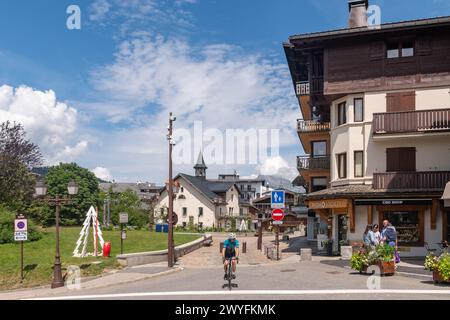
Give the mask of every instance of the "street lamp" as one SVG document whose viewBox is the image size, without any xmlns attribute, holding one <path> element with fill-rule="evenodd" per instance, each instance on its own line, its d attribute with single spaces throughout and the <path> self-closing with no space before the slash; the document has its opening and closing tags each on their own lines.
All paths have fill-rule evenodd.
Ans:
<svg viewBox="0 0 450 320">
<path fill-rule="evenodd" d="M 78 192 L 78 186 L 73 180 L 69 182 L 67 188 L 69 196 L 62 197 L 56 194 L 54 198 L 46 197 L 47 191 L 48 189 L 44 182 L 40 181 L 36 183 L 35 192 L 38 197 L 44 197 L 46 198 L 41 199 L 47 204 L 55 206 L 56 216 L 55 220 L 56 224 L 56 249 L 54 265 L 54 275 L 52 283 L 50 288 L 56 288 L 64 286 L 64 281 L 62 275 L 60 255 L 59 227 L 59 225 L 61 204 L 70 204 L 72 200 L 70 197 L 76 195 Z"/>
</svg>

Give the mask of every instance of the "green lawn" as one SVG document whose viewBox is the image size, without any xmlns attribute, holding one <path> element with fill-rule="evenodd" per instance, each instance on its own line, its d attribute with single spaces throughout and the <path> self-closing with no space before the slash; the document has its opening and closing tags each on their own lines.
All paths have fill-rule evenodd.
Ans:
<svg viewBox="0 0 450 320">
<path fill-rule="evenodd" d="M 45 234 L 41 240 L 34 242 L 24 242 L 24 262 L 25 270 L 24 274 L 25 278 L 23 284 L 20 284 L 20 244 L 4 244 L 0 245 L 0 290 L 4 290 L 25 287 L 30 287 L 50 284 L 53 276 L 53 266 L 55 251 L 55 228 L 44 230 Z M 120 253 L 120 231 L 103 231 L 103 237 L 106 242 L 111 242 L 111 258 L 96 257 L 78 258 L 72 257 L 72 253 L 75 247 L 81 228 L 78 227 L 74 228 L 62 228 L 60 239 L 61 257 L 63 269 L 63 276 L 68 265 L 76 265 L 81 268 L 83 276 L 88 276 L 97 275 L 108 269 L 120 268 L 115 258 Z M 124 242 L 124 253 L 130 253 L 148 251 L 167 249 L 167 234 L 145 231 L 127 231 L 127 238 Z M 192 241 L 200 237 L 196 235 L 181 234 L 175 233 L 175 246 Z M 89 238 L 88 252 L 92 252 L 93 245 L 92 232 Z M 92 262 L 101 262 L 96 264 Z"/>
</svg>

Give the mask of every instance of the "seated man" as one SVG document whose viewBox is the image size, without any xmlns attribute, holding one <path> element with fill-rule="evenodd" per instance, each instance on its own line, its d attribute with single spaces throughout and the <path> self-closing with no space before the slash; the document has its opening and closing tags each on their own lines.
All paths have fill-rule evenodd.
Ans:
<svg viewBox="0 0 450 320">
<path fill-rule="evenodd" d="M 222 256 L 224 265 L 224 269 L 225 273 L 224 280 L 228 280 L 227 267 L 228 269 L 229 259 L 232 258 L 232 269 L 234 274 L 236 271 L 236 262 L 239 258 L 239 242 L 236 238 L 236 236 L 234 233 L 230 233 L 228 239 L 224 241 L 224 246 L 222 252 Z M 232 277 L 235 278 L 235 276 Z"/>
</svg>

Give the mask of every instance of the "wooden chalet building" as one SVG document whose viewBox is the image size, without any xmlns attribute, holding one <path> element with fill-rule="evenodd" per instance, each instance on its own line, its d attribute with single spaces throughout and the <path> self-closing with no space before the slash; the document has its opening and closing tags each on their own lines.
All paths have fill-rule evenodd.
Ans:
<svg viewBox="0 0 450 320">
<path fill-rule="evenodd" d="M 450 181 L 450 17 L 445 17 L 383 24 L 379 26 L 368 26 L 366 10 L 369 4 L 367 0 L 348 2 L 350 16 L 349 26 L 345 29 L 290 36 L 284 47 L 295 90 L 303 117 L 298 122 L 298 134 L 307 156 L 298 157 L 298 169 L 308 191 L 305 203 L 328 224 L 329 237 L 333 238 L 337 250 L 339 240 L 361 241 L 366 224 L 380 223 L 388 218 L 398 230 L 401 255 L 421 256 L 426 254 L 425 243 L 435 246 L 443 240 L 450 240 L 450 208 L 445 207 L 443 199 L 444 186 Z"/>
</svg>

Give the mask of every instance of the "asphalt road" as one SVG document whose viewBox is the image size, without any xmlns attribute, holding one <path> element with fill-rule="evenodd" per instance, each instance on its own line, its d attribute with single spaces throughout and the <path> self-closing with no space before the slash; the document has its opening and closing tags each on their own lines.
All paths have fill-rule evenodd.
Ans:
<svg viewBox="0 0 450 320">
<path fill-rule="evenodd" d="M 97 299 L 106 300 L 110 299 L 137 300 L 143 299 L 156 300 L 248 300 L 312 299 L 319 300 L 326 299 L 391 300 L 395 299 L 410 300 L 425 300 L 429 299 L 450 300 L 450 286 L 441 285 L 434 285 L 432 281 L 398 276 L 375 278 L 360 274 L 350 270 L 315 261 L 307 262 L 282 262 L 278 264 L 264 265 L 249 265 L 239 266 L 236 281 L 238 288 L 231 291 L 222 288 L 223 282 L 223 269 L 219 266 L 188 266 L 182 271 L 168 275 L 142 281 L 88 290 L 77 290 L 65 295 L 51 298 L 64 299 Z M 369 290 L 367 284 L 369 277 L 373 286 L 379 280 L 379 290 Z"/>
</svg>

